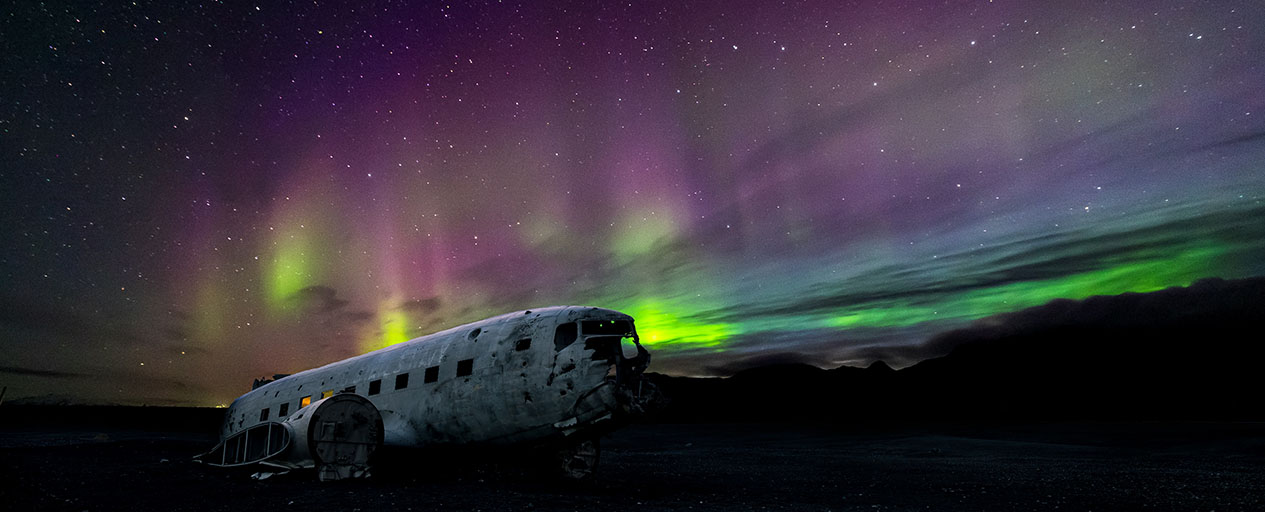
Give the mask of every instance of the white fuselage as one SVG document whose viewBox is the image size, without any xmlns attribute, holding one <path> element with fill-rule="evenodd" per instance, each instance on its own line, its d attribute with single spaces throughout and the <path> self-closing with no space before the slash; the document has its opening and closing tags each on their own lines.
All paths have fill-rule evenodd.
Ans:
<svg viewBox="0 0 1265 512">
<path fill-rule="evenodd" d="M 609 353 L 610 332 L 598 333 L 599 322 L 626 322 L 631 335 L 632 318 L 616 311 L 591 307 L 559 306 L 516 312 L 457 327 L 285 377 L 259 387 L 233 401 L 227 412 L 221 440 L 263 422 L 282 422 L 308 404 L 335 393 L 352 392 L 368 398 L 382 415 L 385 445 L 422 446 L 441 443 L 513 443 L 572 433 L 609 419 L 620 406 L 617 366 L 625 363 L 625 355 Z M 625 339 L 644 355 L 634 335 Z M 617 336 L 614 350 L 621 353 Z"/>
</svg>

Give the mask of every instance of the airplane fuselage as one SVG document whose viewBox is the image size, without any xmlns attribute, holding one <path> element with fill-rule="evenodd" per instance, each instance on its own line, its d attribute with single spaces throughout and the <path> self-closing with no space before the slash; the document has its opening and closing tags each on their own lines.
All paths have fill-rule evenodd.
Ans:
<svg viewBox="0 0 1265 512">
<path fill-rule="evenodd" d="M 269 382 L 236 399 L 228 409 L 220 434 L 222 441 L 260 424 L 284 422 L 312 403 L 339 393 L 353 393 L 368 399 L 381 415 L 384 445 L 411 446 L 478 443 L 514 443 L 560 437 L 608 427 L 639 406 L 640 376 L 650 357 L 637 341 L 631 316 L 612 310 L 591 307 L 559 306 L 512 313 L 457 327 Z"/>
</svg>

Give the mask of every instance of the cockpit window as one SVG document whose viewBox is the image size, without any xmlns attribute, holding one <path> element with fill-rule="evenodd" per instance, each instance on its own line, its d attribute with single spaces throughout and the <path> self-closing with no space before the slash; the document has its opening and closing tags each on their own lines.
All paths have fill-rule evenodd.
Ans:
<svg viewBox="0 0 1265 512">
<path fill-rule="evenodd" d="M 632 322 L 627 320 L 586 320 L 581 323 L 581 329 L 585 342 L 585 348 L 593 351 L 592 360 L 605 360 L 613 363 L 621 351 L 628 357 L 635 356 L 634 333 Z M 625 343 L 633 348 L 631 356 L 622 347 Z"/>
<path fill-rule="evenodd" d="M 578 334 L 577 325 L 573 322 L 558 325 L 555 334 L 555 346 L 556 350 L 560 351 L 573 343 L 578 339 Z"/>
<path fill-rule="evenodd" d="M 633 332 L 633 328 L 631 322 L 624 320 L 617 320 L 595 321 L 582 321 L 582 331 L 585 336 L 600 335 L 632 336 Z"/>
<path fill-rule="evenodd" d="M 620 345 L 622 337 L 618 336 L 586 336 L 585 341 L 585 349 L 594 350 L 590 360 L 604 360 L 610 363 L 615 363 L 617 354 L 621 351 Z"/>
</svg>

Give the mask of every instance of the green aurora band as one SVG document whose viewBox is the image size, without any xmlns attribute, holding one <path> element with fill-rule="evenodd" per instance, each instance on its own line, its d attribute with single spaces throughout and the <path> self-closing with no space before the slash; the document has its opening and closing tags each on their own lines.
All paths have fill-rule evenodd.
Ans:
<svg viewBox="0 0 1265 512">
<path fill-rule="evenodd" d="M 736 335 L 823 328 L 843 331 L 859 328 L 901 328 L 930 322 L 961 323 L 1044 304 L 1057 299 L 1083 299 L 1091 296 L 1149 292 L 1175 286 L 1186 286 L 1201 278 L 1213 275 L 1232 275 L 1236 271 L 1224 264 L 1231 250 L 1227 245 L 1204 240 L 1202 245 L 1184 248 L 1166 256 L 1157 251 L 1142 251 L 1104 263 L 1108 266 L 1055 278 L 1018 282 L 954 293 L 936 293 L 933 289 L 916 299 L 876 301 L 846 308 L 832 314 L 811 314 L 761 318 L 732 322 L 697 320 L 687 314 L 670 312 L 711 310 L 686 300 L 646 299 L 632 302 L 622 309 L 635 317 L 641 341 L 648 346 L 666 350 L 687 349 L 725 350 L 729 341 Z"/>
</svg>

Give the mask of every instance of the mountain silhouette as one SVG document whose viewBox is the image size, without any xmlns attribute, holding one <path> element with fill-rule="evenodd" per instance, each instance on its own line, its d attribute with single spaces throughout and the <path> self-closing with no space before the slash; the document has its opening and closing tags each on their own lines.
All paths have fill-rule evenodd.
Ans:
<svg viewBox="0 0 1265 512">
<path fill-rule="evenodd" d="M 880 360 L 866 368 L 844 367 L 826 370 L 805 364 L 780 364 L 743 370 L 727 378 L 703 379 L 653 375 L 670 402 L 660 413 L 660 421 L 857 421 L 895 419 L 1104 419 L 1168 419 L 1265 420 L 1265 413 L 1255 404 L 1265 387 L 1259 377 L 1265 346 L 1261 341 L 1261 319 L 1265 309 L 1265 277 L 1239 280 L 1204 279 L 1191 285 L 1153 292 L 1091 297 L 1081 301 L 1059 300 L 1025 310 L 986 318 L 968 327 L 938 335 L 925 342 L 946 355 L 896 371 Z"/>
</svg>

